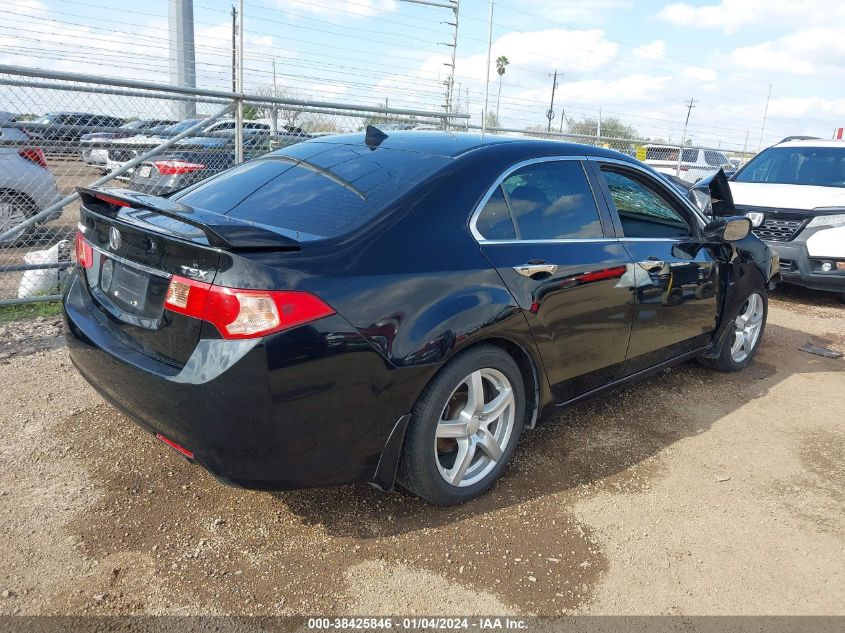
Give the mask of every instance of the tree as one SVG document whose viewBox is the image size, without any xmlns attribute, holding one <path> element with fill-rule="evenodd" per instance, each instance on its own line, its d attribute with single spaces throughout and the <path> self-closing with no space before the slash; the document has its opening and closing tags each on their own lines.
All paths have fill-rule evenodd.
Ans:
<svg viewBox="0 0 845 633">
<path fill-rule="evenodd" d="M 630 139 L 635 139 L 639 138 L 639 134 L 633 126 L 626 124 L 616 117 L 601 118 L 601 136 L 604 137 Z M 585 117 L 579 121 L 570 120 L 567 125 L 567 129 L 570 134 L 574 134 L 588 136 L 597 136 L 598 130 L 598 119 L 591 117 Z"/>
<path fill-rule="evenodd" d="M 489 111 L 486 116 L 486 128 L 494 128 L 499 127 L 499 122 L 498 117 L 495 112 Z"/>
<path fill-rule="evenodd" d="M 497 121 L 499 116 L 499 108 L 502 84 L 502 78 L 506 71 L 506 66 L 510 64 L 509 59 L 505 56 L 500 56 L 495 60 L 496 62 L 497 72 L 499 76 L 499 82 L 497 100 L 496 111 L 496 115 Z"/>
</svg>

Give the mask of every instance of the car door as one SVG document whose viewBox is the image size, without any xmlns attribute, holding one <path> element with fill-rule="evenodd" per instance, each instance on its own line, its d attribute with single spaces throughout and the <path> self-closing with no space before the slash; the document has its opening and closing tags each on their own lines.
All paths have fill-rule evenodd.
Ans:
<svg viewBox="0 0 845 633">
<path fill-rule="evenodd" d="M 633 275 L 625 280 L 634 292 L 636 303 L 633 327 L 624 370 L 627 375 L 706 346 L 710 342 L 717 320 L 717 266 L 707 249 L 689 249 L 696 253 L 693 257 L 679 247 L 693 242 L 701 236 L 701 223 L 693 210 L 667 186 L 646 170 L 629 163 L 596 160 L 594 165 L 611 212 L 616 231 L 633 262 Z"/>
<path fill-rule="evenodd" d="M 630 336 L 634 305 L 631 291 L 619 282 L 633 264 L 623 245 L 612 234 L 612 225 L 605 204 L 597 204 L 584 162 L 576 158 L 538 158 L 516 165 L 501 175 L 482 200 L 471 221 L 471 229 L 485 255 L 496 269 L 524 312 L 534 337 L 556 401 L 564 402 L 613 380 L 621 369 Z"/>
</svg>

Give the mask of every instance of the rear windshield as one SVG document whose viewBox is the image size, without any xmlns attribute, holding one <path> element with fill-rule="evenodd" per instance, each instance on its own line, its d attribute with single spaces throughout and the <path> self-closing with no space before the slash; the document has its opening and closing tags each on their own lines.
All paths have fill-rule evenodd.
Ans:
<svg viewBox="0 0 845 633">
<path fill-rule="evenodd" d="M 823 186 L 834 187 L 845 187 L 845 143 L 842 147 L 778 147 L 766 149 L 751 160 L 733 179 L 738 182 Z"/>
<path fill-rule="evenodd" d="M 309 142 L 291 146 L 238 166 L 173 196 L 182 203 L 240 219 L 299 233 L 302 240 L 337 236 L 363 224 L 374 217 L 390 202 L 413 186 L 420 183 L 451 160 L 447 157 L 380 148 L 374 151 L 365 146 Z"/>
</svg>

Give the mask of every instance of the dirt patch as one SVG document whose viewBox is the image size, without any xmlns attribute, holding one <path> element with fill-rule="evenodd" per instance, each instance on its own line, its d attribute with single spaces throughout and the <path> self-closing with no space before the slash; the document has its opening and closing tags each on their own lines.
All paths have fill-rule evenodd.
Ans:
<svg viewBox="0 0 845 633">
<path fill-rule="evenodd" d="M 845 334 L 845 309 L 823 301 L 807 308 L 775 296 L 771 302 L 770 320 L 758 358 L 744 373 L 721 374 L 690 363 L 572 409 L 526 433 L 504 478 L 486 497 L 458 508 L 435 508 L 403 493 L 382 493 L 364 485 L 273 494 L 231 489 L 180 457 L 105 403 L 79 377 L 56 342 L 54 319 L 20 332 L 14 352 L 0 366 L 0 380 L 15 387 L 0 394 L 6 432 L 0 442 L 0 531 L 6 542 L 0 565 L 0 588 L 11 596 L 0 601 L 0 613 L 151 614 L 602 613 L 841 613 L 845 603 L 842 421 L 845 417 L 845 361 L 811 356 L 796 349 L 811 336 L 840 342 Z"/>
</svg>

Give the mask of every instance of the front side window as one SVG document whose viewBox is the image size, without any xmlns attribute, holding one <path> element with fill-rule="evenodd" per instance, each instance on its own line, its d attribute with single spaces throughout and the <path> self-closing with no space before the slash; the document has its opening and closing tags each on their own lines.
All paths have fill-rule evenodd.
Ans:
<svg viewBox="0 0 845 633">
<path fill-rule="evenodd" d="M 646 238 L 665 238 L 688 237 L 692 232 L 686 220 L 663 196 L 639 180 L 626 174 L 604 168 L 602 171 L 614 204 L 617 210 L 625 237 Z"/>
<path fill-rule="evenodd" d="M 710 166 L 717 167 L 730 167 L 730 160 L 721 152 L 710 150 L 705 150 L 704 153 L 705 162 Z"/>
<path fill-rule="evenodd" d="M 698 150 L 694 149 L 684 149 L 682 156 L 682 162 L 692 163 L 696 163 L 698 160 Z"/>
<path fill-rule="evenodd" d="M 491 200 L 498 211 L 486 215 L 487 209 L 482 213 L 486 222 L 492 220 L 494 215 L 503 215 L 502 201 L 505 201 L 512 218 L 517 240 L 540 240 L 586 238 L 599 238 L 603 235 L 597 207 L 583 168 L 579 161 L 550 161 L 528 165 L 513 172 L 501 183 L 501 194 L 497 192 Z M 500 230 L 506 230 L 506 224 L 502 220 Z M 487 239 L 502 239 L 490 237 L 479 229 Z"/>
</svg>

